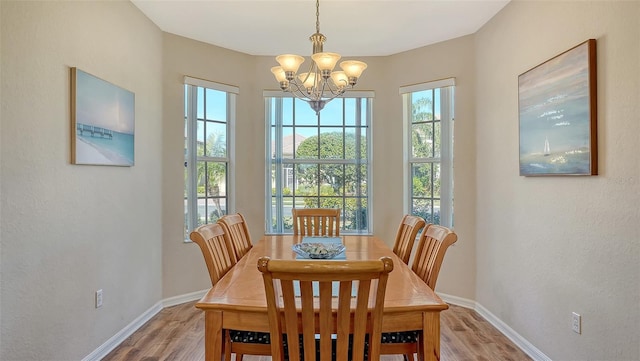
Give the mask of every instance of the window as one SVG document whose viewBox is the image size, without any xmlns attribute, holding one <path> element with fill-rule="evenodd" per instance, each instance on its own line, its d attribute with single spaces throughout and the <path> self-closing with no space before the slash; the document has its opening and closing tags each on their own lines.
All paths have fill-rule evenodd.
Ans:
<svg viewBox="0 0 640 361">
<path fill-rule="evenodd" d="M 439 224 L 451 227 L 453 223 L 453 158 L 454 78 L 400 88 L 400 92 L 403 96 L 406 152 L 406 175 L 408 212 L 423 217 L 427 223 Z"/>
<path fill-rule="evenodd" d="M 235 97 L 238 92 L 237 88 L 230 86 L 193 78 L 185 77 L 185 184 L 184 195 L 185 217 L 185 239 L 189 239 L 189 233 L 200 225 L 215 222 L 222 216 L 228 213 L 231 203 L 230 192 L 232 170 L 231 166 L 232 152 L 231 142 L 233 138 L 231 131 L 235 115 Z"/>
<path fill-rule="evenodd" d="M 349 97 L 333 99 L 317 116 L 306 102 L 293 98 L 269 96 L 269 92 L 265 92 L 266 97 L 267 141 L 267 200 L 266 233 L 292 233 L 292 208 L 341 208 L 341 233 L 371 233 L 369 207 L 371 203 L 370 194 L 370 146 L 371 92 L 349 92 Z"/>
</svg>

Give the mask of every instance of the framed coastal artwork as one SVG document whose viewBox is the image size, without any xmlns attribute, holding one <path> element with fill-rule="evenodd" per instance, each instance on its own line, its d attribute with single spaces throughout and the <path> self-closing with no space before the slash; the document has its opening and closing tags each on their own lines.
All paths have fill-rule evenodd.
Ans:
<svg viewBox="0 0 640 361">
<path fill-rule="evenodd" d="M 590 39 L 527 71 L 518 76 L 519 129 L 519 158 L 520 176 L 569 175 L 597 175 L 597 126 L 596 73 L 596 39 Z"/>
<path fill-rule="evenodd" d="M 71 164 L 93 165 L 134 166 L 134 150 L 135 98 L 134 93 L 110 83 L 74 67 L 71 71 Z"/>
</svg>

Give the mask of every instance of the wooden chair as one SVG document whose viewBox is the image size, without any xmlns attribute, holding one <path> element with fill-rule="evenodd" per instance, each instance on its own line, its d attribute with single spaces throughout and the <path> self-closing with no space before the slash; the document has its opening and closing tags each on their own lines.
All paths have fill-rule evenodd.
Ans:
<svg viewBox="0 0 640 361">
<path fill-rule="evenodd" d="M 393 251 L 405 264 L 408 264 L 416 237 L 419 231 L 424 227 L 426 223 L 424 219 L 418 216 L 405 215 L 402 219 L 396 235 Z"/>
<path fill-rule="evenodd" d="M 447 248 L 458 240 L 456 233 L 446 227 L 432 224 L 428 224 L 422 233 L 412 266 L 412 270 L 434 291 L 438 276 Z M 418 354 L 418 360 L 423 360 L 424 351 L 420 347 L 421 331 L 409 331 L 401 332 L 383 333 L 381 343 L 381 354 L 403 354 L 406 360 L 413 360 L 413 353 Z"/>
<path fill-rule="evenodd" d="M 388 273 L 393 270 L 393 261 L 386 256 L 378 260 L 356 261 L 293 260 L 272 260 L 266 256 L 258 260 L 258 268 L 263 274 L 267 302 L 273 360 L 300 361 L 302 352 L 305 360 L 336 361 L 363 361 L 368 354 L 368 360 L 379 361 L 382 317 Z M 302 323 L 298 323 L 300 311 Z M 296 298 L 296 291 L 301 296 Z M 320 295 L 314 297 L 314 292 Z"/>
<path fill-rule="evenodd" d="M 222 216 L 218 221 L 223 227 L 226 233 L 229 237 L 230 242 L 232 246 L 233 255 L 238 262 L 253 246 L 246 222 L 245 217 L 240 213 Z"/>
<path fill-rule="evenodd" d="M 340 228 L 340 209 L 336 208 L 307 208 L 297 209 L 292 209 L 293 221 L 293 231 L 294 235 L 309 236 L 339 236 Z"/>
<path fill-rule="evenodd" d="M 199 246 L 204 257 L 211 281 L 213 287 L 237 262 L 230 239 L 220 223 L 201 225 L 190 233 L 190 239 Z M 270 338 L 268 333 L 252 332 L 233 330 L 225 330 L 224 343 L 225 360 L 231 361 L 231 353 L 236 353 L 236 360 L 242 360 L 243 354 L 258 355 L 271 355 L 271 348 L 269 344 Z"/>
</svg>

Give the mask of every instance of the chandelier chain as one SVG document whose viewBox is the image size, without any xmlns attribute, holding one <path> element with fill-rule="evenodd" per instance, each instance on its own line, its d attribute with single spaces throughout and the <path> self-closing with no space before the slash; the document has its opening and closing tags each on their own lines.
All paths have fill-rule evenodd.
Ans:
<svg viewBox="0 0 640 361">
<path fill-rule="evenodd" d="M 319 14 L 319 0 L 316 0 L 316 33 L 319 33 L 320 31 Z"/>
</svg>

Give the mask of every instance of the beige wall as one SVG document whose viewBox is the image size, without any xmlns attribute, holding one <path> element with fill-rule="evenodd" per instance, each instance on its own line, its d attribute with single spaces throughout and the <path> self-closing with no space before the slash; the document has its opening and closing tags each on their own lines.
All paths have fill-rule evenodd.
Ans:
<svg viewBox="0 0 640 361">
<path fill-rule="evenodd" d="M 477 269 L 476 300 L 553 360 L 640 360 L 640 217 L 639 213 L 640 193 L 639 121 L 640 107 L 640 2 L 546 2 L 516 1 L 509 4 L 476 34 L 477 118 L 476 136 L 477 164 Z M 589 38 L 597 38 L 598 92 L 598 138 L 600 175 L 593 177 L 522 177 L 518 175 L 518 75 Z M 571 312 L 582 314 L 582 335 L 571 332 Z"/>
<path fill-rule="evenodd" d="M 162 295 L 161 233 L 162 119 L 162 33 L 129 2 L 22 2 L 1 1 L 1 160 L 0 240 L 1 244 L 1 360 L 79 360 L 86 356 L 159 301 Z M 70 67 L 76 67 L 129 90 L 135 93 L 135 167 L 81 166 L 70 164 Z M 104 306 L 94 309 L 94 292 L 100 288 L 104 290 Z"/>
</svg>

